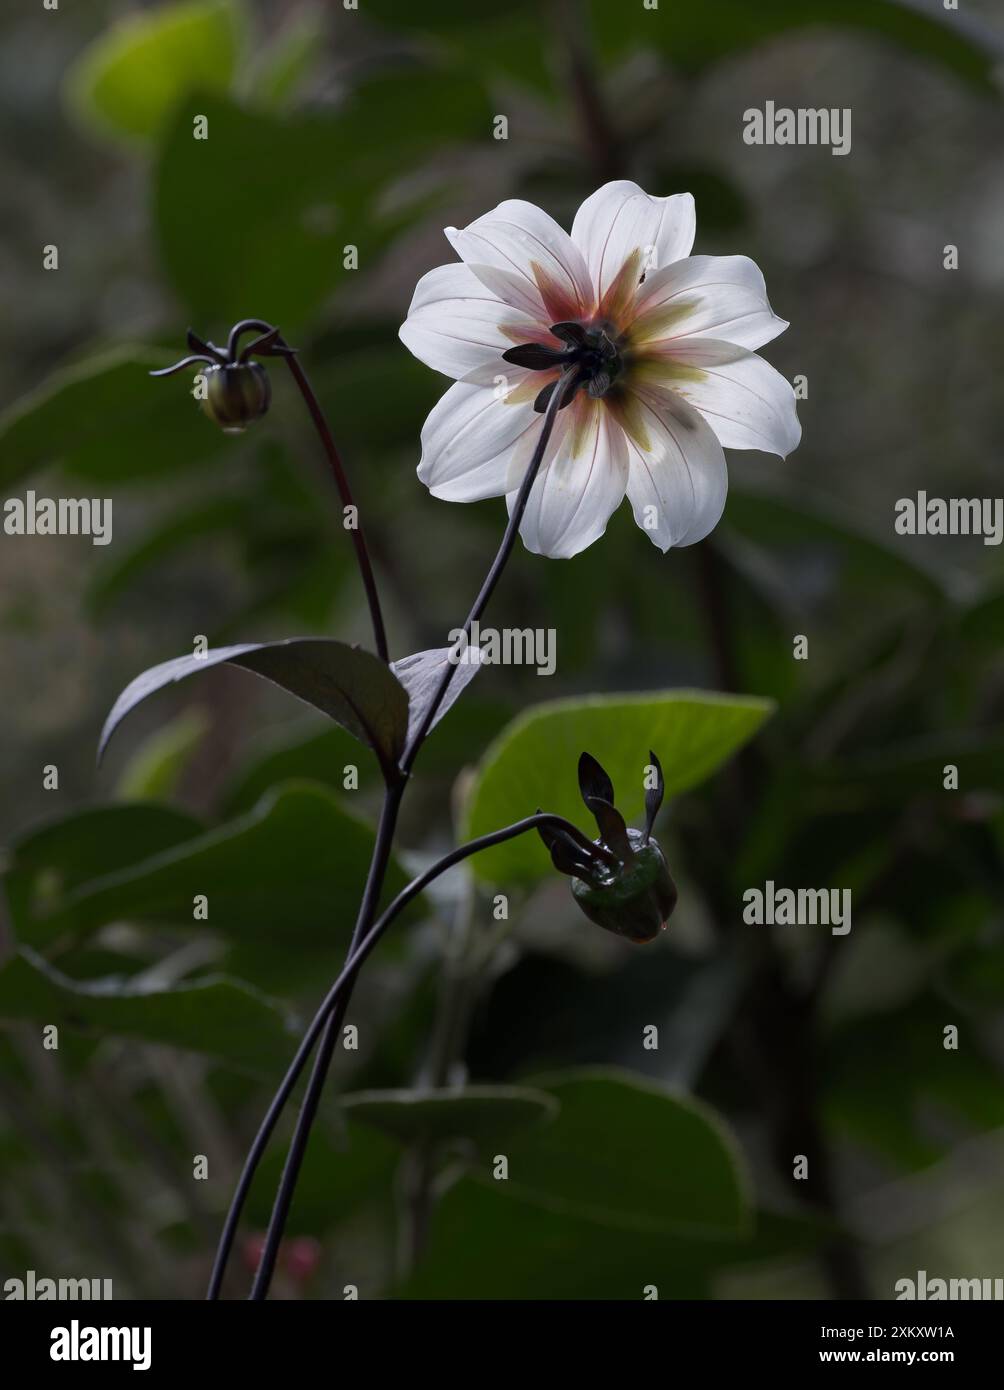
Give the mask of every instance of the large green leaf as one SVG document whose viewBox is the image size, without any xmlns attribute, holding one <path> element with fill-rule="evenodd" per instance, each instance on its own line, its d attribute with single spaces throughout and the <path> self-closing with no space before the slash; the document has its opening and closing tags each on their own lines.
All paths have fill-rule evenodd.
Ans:
<svg viewBox="0 0 1004 1390">
<path fill-rule="evenodd" d="M 489 1145 L 507 1140 L 515 1133 L 538 1124 L 558 1112 L 558 1101 L 544 1092 L 521 1086 L 495 1085 L 472 1085 L 459 1090 L 382 1090 L 348 1093 L 340 1102 L 353 1121 L 373 1127 L 405 1143 L 459 1139 Z"/>
<path fill-rule="evenodd" d="M 534 706 L 509 724 L 484 755 L 468 801 L 465 838 L 481 835 L 542 809 L 565 816 L 596 835 L 578 791 L 576 768 L 581 751 L 592 752 L 612 777 L 618 806 L 629 821 L 643 814 L 643 775 L 650 748 L 661 759 L 668 797 L 699 784 L 754 735 L 773 708 L 770 700 L 690 691 L 669 691 L 644 694 L 577 697 Z M 535 836 L 522 836 L 476 856 L 471 863 L 480 876 L 495 881 L 536 878 L 552 870 L 549 856 Z"/>
<path fill-rule="evenodd" d="M 274 683 L 327 715 L 361 742 L 370 745 L 387 774 L 391 773 L 403 750 L 408 727 L 408 694 L 389 668 L 373 654 L 329 638 L 297 638 L 268 643 L 243 643 L 176 658 L 148 669 L 130 683 L 119 696 L 105 722 L 99 742 L 99 759 L 119 724 L 139 703 L 167 686 L 221 664 L 237 665 Z"/>
<path fill-rule="evenodd" d="M 31 924 L 88 881 L 100 879 L 142 861 L 170 851 L 202 834 L 205 828 L 197 819 L 172 808 L 147 803 L 90 808 L 59 818 L 23 835 L 10 848 L 3 882 L 14 927 L 31 940 Z"/>
<path fill-rule="evenodd" d="M 393 1140 L 371 1128 L 349 1124 L 340 1132 L 333 1132 L 320 1123 L 314 1127 L 299 1175 L 286 1230 L 287 1236 L 307 1235 L 316 1238 L 345 1222 L 351 1229 L 366 1208 L 382 1208 L 390 1215 L 393 1209 L 395 1176 L 402 1155 L 399 1146 Z M 286 1156 L 284 1144 L 277 1142 L 270 1145 L 260 1165 L 245 1208 L 245 1229 L 262 1231 L 267 1227 Z M 360 1279 L 362 1297 L 377 1291 Z"/>
<path fill-rule="evenodd" d="M 236 944 L 272 945 L 277 955 L 318 953 L 335 962 L 348 944 L 373 846 L 373 833 L 369 825 L 346 812 L 330 791 L 305 783 L 292 783 L 269 794 L 249 815 L 153 852 L 110 867 L 99 858 L 89 877 L 82 877 L 72 818 L 47 834 L 49 847 L 36 836 L 13 850 L 9 892 L 14 927 L 20 939 L 35 946 L 62 936 L 77 937 L 113 921 L 160 922 L 219 931 Z M 83 843 L 93 844 L 102 813 L 90 811 L 79 817 Z M 394 861 L 387 877 L 387 896 L 398 892 L 408 879 Z M 105 814 L 105 825 L 122 824 L 140 808 L 118 807 Z M 199 894 L 208 897 L 208 918 L 193 920 L 193 900 Z M 62 864 L 68 859 L 75 871 L 64 874 L 65 889 L 58 891 Z"/>
<path fill-rule="evenodd" d="M 335 289 L 352 281 L 357 272 L 344 266 L 345 247 L 357 247 L 360 270 L 369 269 L 389 238 L 421 205 L 398 203 L 392 216 L 379 210 L 388 181 L 425 159 L 436 157 L 435 179 L 440 187 L 452 178 L 442 145 L 474 137 L 489 138 L 491 114 L 478 82 L 457 70 L 410 69 L 370 81 L 353 93 L 338 112 L 284 117 L 241 108 L 217 94 L 200 92 L 183 104 L 160 152 L 155 178 L 154 218 L 164 266 L 180 297 L 206 332 L 251 314 L 278 324 L 288 333 L 322 308 Z M 193 117 L 206 116 L 209 138 L 193 139 Z M 422 207 L 431 194 L 425 186 Z"/>
<path fill-rule="evenodd" d="M 591 18 L 602 49 L 617 55 L 632 47 L 659 46 L 674 65 L 695 73 L 726 54 L 737 52 L 784 33 L 817 25 L 863 32 L 893 41 L 903 48 L 940 63 L 985 90 L 994 91 L 993 73 L 1001 57 L 1002 45 L 992 30 L 969 17 L 947 12 L 939 3 L 922 4 L 919 0 L 756 0 L 716 0 L 714 5 L 663 4 L 657 9 L 611 5 L 607 0 L 591 0 Z"/>
<path fill-rule="evenodd" d="M 731 1268 L 786 1258 L 804 1259 L 818 1240 L 818 1233 L 805 1222 L 760 1215 L 755 1232 L 739 1238 L 687 1237 L 647 1228 L 626 1230 L 525 1199 L 512 1183 L 469 1177 L 455 1184 L 435 1206 L 427 1248 L 415 1273 L 395 1291 L 397 1297 L 436 1300 L 496 1299 L 515 1300 L 641 1300 L 654 1295 L 660 1300 L 712 1297 L 715 1278 Z"/>
<path fill-rule="evenodd" d="M 150 12 L 127 15 L 109 27 L 78 58 L 68 73 L 68 93 L 72 106 L 100 133 L 143 139 L 158 135 L 180 100 L 195 89 L 227 90 L 233 80 L 241 37 L 240 10 L 235 0 L 189 0 L 185 3 L 165 4 Z"/>
<path fill-rule="evenodd" d="M 737 1235 L 747 1232 L 749 1221 L 748 1179 L 737 1143 L 723 1121 L 705 1105 L 629 1072 L 611 1068 L 583 1068 L 529 1078 L 525 1083 L 554 1097 L 561 1104 L 557 1117 L 534 1131 L 514 1139 L 507 1147 L 509 1182 L 516 1193 L 555 1210 L 627 1229 L 685 1234 Z"/>
<path fill-rule="evenodd" d="M 58 463 L 70 474 L 105 485 L 160 475 L 199 464 L 227 447 L 227 437 L 207 420 L 190 397 L 150 379 L 147 372 L 170 363 L 171 355 L 159 350 L 137 345 L 120 347 L 56 372 L 0 417 L 0 485 L 9 486 L 37 469 Z"/>
<path fill-rule="evenodd" d="M 68 978 L 30 951 L 22 950 L 0 967 L 0 1021 L 32 1021 L 77 1032 L 128 1037 L 204 1053 L 249 1070 L 268 1073 L 285 1063 L 289 1050 L 289 1031 L 277 1006 L 244 983 L 217 975 L 166 989 L 114 978 L 83 983 Z"/>
<path fill-rule="evenodd" d="M 223 794 L 222 809 L 229 816 L 248 810 L 276 784 L 289 780 L 304 779 L 325 785 L 339 791 L 344 789 L 345 767 L 356 766 L 358 773 L 358 791 L 364 794 L 378 790 L 381 785 L 379 773 L 371 764 L 360 764 L 356 757 L 356 743 L 342 728 L 328 726 L 318 729 L 312 719 L 309 724 L 298 722 L 279 731 L 263 733 L 250 742 L 244 765 L 238 768 Z"/>
</svg>

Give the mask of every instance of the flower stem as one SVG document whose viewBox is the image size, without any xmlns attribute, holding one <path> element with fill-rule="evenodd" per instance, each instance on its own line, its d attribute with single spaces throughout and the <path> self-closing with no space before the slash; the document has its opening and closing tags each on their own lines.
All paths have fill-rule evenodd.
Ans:
<svg viewBox="0 0 1004 1390">
<path fill-rule="evenodd" d="M 350 528 L 360 573 L 369 608 L 377 654 L 385 662 L 389 661 L 387 641 L 381 608 L 368 550 L 358 513 L 354 503 L 346 473 L 325 416 L 306 374 L 296 356 L 287 356 L 285 360 L 305 402 L 328 458 L 343 505 L 355 508 L 354 520 L 356 524 Z"/>
<path fill-rule="evenodd" d="M 252 1301 L 263 1301 L 267 1295 L 306 1147 L 320 1101 L 343 1016 L 351 994 L 351 985 L 339 999 L 326 1024 L 275 1198 L 264 1245 L 250 1296 Z M 397 817 L 405 783 L 399 782 L 386 787 L 371 864 L 350 945 L 350 956 L 370 928 L 390 857 Z"/>
<path fill-rule="evenodd" d="M 366 595 L 377 653 L 385 663 L 389 660 L 386 636 L 378 593 L 363 529 L 345 469 L 323 410 L 308 378 L 296 355 L 280 335 L 273 341 L 284 359 L 306 405 L 331 468 L 342 504 L 353 509 L 355 525 L 350 529 L 360 575 Z M 231 342 L 244 331 L 255 330 L 268 335 L 275 331 L 271 325 L 261 320 L 246 319 L 239 322 L 231 331 Z"/>
<path fill-rule="evenodd" d="M 323 1091 L 342 1020 L 349 1003 L 356 976 L 352 970 L 328 1015 L 276 1196 L 259 1265 L 250 1296 L 253 1302 L 266 1298 L 309 1136 Z M 388 783 L 369 872 L 350 946 L 350 957 L 369 932 L 387 870 L 399 808 L 410 769 L 432 725 L 456 668 L 449 663 L 400 762 L 401 781 Z M 511 554 L 525 510 L 561 405 L 566 401 L 560 387 L 552 392 L 533 454 L 517 494 L 500 546 L 464 625 L 465 638 L 484 611 Z M 294 356 L 286 359 L 310 410 L 341 487 L 344 475 L 328 426 L 306 378 Z M 210 1284 L 210 1297 L 217 1296 L 225 1262 L 236 1230 L 236 1214 L 231 1207 Z M 288 1089 L 277 1107 L 274 1102 L 265 1119 L 270 1131 L 288 1096 Z M 244 1203 L 247 1163 L 234 1202 Z M 383 638 L 382 620 L 377 629 L 378 603 L 373 623 L 379 646 Z M 365 585 L 369 559 L 361 567 Z M 375 586 L 372 590 L 371 614 L 376 600 Z M 386 659 L 385 645 L 380 653 Z"/>
<path fill-rule="evenodd" d="M 341 972 L 329 990 L 303 1037 L 250 1148 L 235 1191 L 220 1240 L 207 1293 L 208 1300 L 218 1299 L 239 1220 L 253 1178 L 274 1129 L 319 1036 L 338 1012 L 339 1022 L 343 1012 L 338 1005 L 347 1003 L 347 995 L 358 971 L 390 925 L 409 903 L 440 875 L 472 855 L 538 827 L 561 828 L 579 840 L 584 838 L 576 827 L 559 816 L 548 813 L 537 814 L 480 837 L 454 849 L 403 888 L 376 922 L 350 952 Z"/>
<path fill-rule="evenodd" d="M 518 492 L 498 551 L 464 624 L 464 638 L 458 645 L 462 650 L 466 645 L 474 623 L 480 619 L 489 601 L 514 547 L 532 487 L 537 475 L 552 432 L 558 410 L 565 401 L 559 385 L 552 393 L 544 416 L 541 430 L 531 459 Z M 448 663 L 419 726 L 405 750 L 400 763 L 401 771 L 407 775 L 430 728 L 456 669 L 453 664 Z"/>
</svg>

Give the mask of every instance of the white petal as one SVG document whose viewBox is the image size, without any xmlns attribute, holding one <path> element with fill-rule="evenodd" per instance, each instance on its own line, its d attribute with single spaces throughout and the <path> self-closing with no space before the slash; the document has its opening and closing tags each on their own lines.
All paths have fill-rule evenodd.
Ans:
<svg viewBox="0 0 1004 1390">
<path fill-rule="evenodd" d="M 508 370 L 500 355 L 537 329 L 536 320 L 506 304 L 490 293 L 469 268 L 459 262 L 431 270 L 419 280 L 406 320 L 399 330 L 399 336 L 412 353 L 427 365 L 456 379 L 496 363 L 500 374 Z"/>
<path fill-rule="evenodd" d="M 507 200 L 463 229 L 446 228 L 446 234 L 457 253 L 494 295 L 534 317 L 546 327 L 555 322 L 580 317 L 592 307 L 592 288 L 584 259 L 566 232 L 540 208 L 521 200 Z"/>
<path fill-rule="evenodd" d="M 580 394 L 574 403 L 559 414 L 551 440 L 532 488 L 520 529 L 525 545 L 532 552 L 556 558 L 568 558 L 582 551 L 604 533 L 608 520 L 623 499 L 628 477 L 627 452 L 623 433 L 603 403 Z M 517 483 L 526 464 L 510 468 L 510 487 Z M 518 492 L 518 487 L 506 494 L 510 515 Z"/>
<path fill-rule="evenodd" d="M 637 524 L 661 550 L 692 544 L 704 538 L 717 524 L 724 509 L 728 486 L 727 469 L 722 448 L 709 426 L 693 408 L 670 392 L 646 389 L 635 394 L 632 406 L 632 432 L 626 436 L 630 470 L 626 491 Z"/>
<path fill-rule="evenodd" d="M 638 296 L 633 334 L 639 341 L 693 337 L 708 337 L 752 349 L 758 348 L 781 333 L 789 325 L 770 310 L 763 274 L 752 260 L 744 256 L 694 256 L 647 276 Z"/>
<path fill-rule="evenodd" d="M 451 386 L 430 413 L 421 432 L 422 455 L 417 474 L 434 496 L 451 501 L 473 501 L 505 493 L 507 472 L 514 446 L 524 433 L 539 426 L 543 416 L 533 411 L 532 398 L 515 403 L 502 398 L 491 388 L 476 384 L 459 382 Z M 510 367 L 511 379 L 521 384 L 528 373 Z"/>
<path fill-rule="evenodd" d="M 683 339 L 670 345 L 659 361 L 666 369 L 665 384 L 700 410 L 724 447 L 759 450 L 785 457 L 798 445 L 801 435 L 792 385 L 764 359 L 742 348 L 712 339 Z"/>
<path fill-rule="evenodd" d="M 688 193 L 662 198 L 651 197 L 632 181 L 621 180 L 606 184 L 589 197 L 580 207 L 573 222 L 572 239 L 584 256 L 594 285 L 600 295 L 606 291 L 631 254 L 636 251 L 641 252 L 640 269 L 650 272 L 685 258 L 690 254 L 696 232 L 696 216 L 693 196 Z"/>
</svg>

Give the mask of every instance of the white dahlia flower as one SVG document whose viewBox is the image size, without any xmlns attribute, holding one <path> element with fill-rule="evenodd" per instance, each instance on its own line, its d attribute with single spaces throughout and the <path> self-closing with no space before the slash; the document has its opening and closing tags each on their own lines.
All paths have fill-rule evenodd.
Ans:
<svg viewBox="0 0 1004 1390">
<path fill-rule="evenodd" d="M 439 267 L 421 278 L 399 336 L 416 357 L 455 380 L 424 423 L 419 476 L 435 497 L 468 502 L 504 494 L 511 509 L 543 424 L 543 412 L 559 378 L 568 403 L 560 407 L 522 522 L 521 535 L 530 551 L 554 557 L 571 557 L 598 539 L 626 493 L 638 523 L 661 550 L 699 541 L 715 527 L 724 509 L 728 480 L 723 448 L 756 449 L 785 456 L 800 442 L 792 385 L 754 351 L 789 326 L 770 309 L 762 273 L 747 256 L 691 256 L 697 221 L 691 194 L 652 198 L 631 181 L 616 181 L 599 188 L 577 211 L 570 236 L 539 208 L 525 201 L 507 200 L 462 230 L 445 229 L 462 262 Z"/>
</svg>

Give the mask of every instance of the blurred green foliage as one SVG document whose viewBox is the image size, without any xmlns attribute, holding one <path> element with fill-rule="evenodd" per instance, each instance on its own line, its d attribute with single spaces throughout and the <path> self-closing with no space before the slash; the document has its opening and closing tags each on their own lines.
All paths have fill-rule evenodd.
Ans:
<svg viewBox="0 0 1004 1390">
<path fill-rule="evenodd" d="M 37 345 L 17 355 L 18 394 L 0 419 L 3 486 L 97 491 L 115 498 L 116 540 L 69 575 L 19 551 L 42 596 L 5 604 L 17 774 L 3 884 L 9 931 L 0 938 L 0 1272 L 107 1273 L 120 1297 L 198 1296 L 240 1160 L 304 1022 L 341 965 L 369 861 L 379 780 L 370 752 L 319 714 L 301 723 L 289 695 L 223 669 L 136 714 L 97 780 L 91 763 L 102 718 L 129 678 L 207 635 L 213 643 L 276 640 L 298 630 L 365 644 L 364 607 L 332 492 L 296 399 L 277 368 L 273 414 L 245 439 L 226 439 L 198 412 L 184 379 L 152 383 L 147 373 L 179 356 L 186 326 L 219 340 L 237 317 L 268 317 L 300 348 L 352 472 L 387 603 L 395 657 L 441 646 L 479 584 L 504 520 L 500 504 L 454 509 L 429 499 L 413 478 L 422 421 L 444 385 L 395 341 L 416 278 L 451 256 L 438 232 L 510 196 L 530 196 L 562 219 L 606 176 L 636 176 L 655 193 L 696 192 L 699 248 L 755 254 L 791 327 L 775 360 L 810 377 L 803 446 L 781 471 L 735 457 L 724 524 L 698 551 L 659 555 L 622 515 L 597 547 L 567 564 L 518 554 L 493 602 L 491 620 L 558 630 L 560 666 L 546 701 L 533 674 L 488 668 L 448 713 L 418 760 L 386 898 L 452 841 L 547 808 L 584 823 L 574 760 L 587 747 L 610 771 L 627 817 L 638 817 L 648 749 L 661 756 L 670 796 L 659 827 L 682 892 L 672 931 L 643 954 L 588 927 L 529 836 L 487 853 L 416 902 L 369 964 L 352 1012 L 360 1048 L 341 1052 L 293 1209 L 289 1233 L 319 1237 L 324 1261 L 309 1285 L 279 1271 L 285 1296 L 468 1297 L 707 1297 L 739 1284 L 754 1292 L 865 1292 L 898 1235 L 855 1222 L 861 1198 L 909 1185 L 1002 1124 L 1000 1011 L 1004 977 L 1004 685 L 1001 584 L 987 557 L 907 548 L 893 535 L 880 461 L 968 468 L 991 448 L 993 408 L 971 397 L 972 438 L 944 434 L 946 292 L 922 282 L 919 323 L 883 292 L 867 235 L 846 232 L 869 173 L 789 164 L 770 181 L 736 167 L 738 113 L 723 88 L 780 98 L 808 70 L 831 74 L 851 47 L 869 92 L 1000 122 L 991 80 L 1001 43 L 977 25 L 896 0 L 718 0 L 700 5 L 512 4 L 476 16 L 462 0 L 370 0 L 362 8 L 191 0 L 141 9 L 101 4 L 78 16 L 58 74 L 66 114 L 44 127 L 58 155 L 48 196 L 70 219 L 79 164 L 88 208 L 54 232 L 76 317 L 34 289 L 22 314 Z M 855 927 L 848 938 L 743 928 L 741 892 L 770 878 L 789 887 L 853 886 Z M 955 282 L 975 316 L 955 357 L 986 362 L 1001 297 Z M 934 341 L 937 394 L 867 342 L 909 346 Z M 253 1188 L 246 1230 L 265 1224 L 288 1129 L 281 1129 Z M 899 162 L 904 115 L 874 106 L 872 139 Z M 894 185 L 888 215 L 918 217 L 931 191 Z M 38 766 L 64 768 L 59 791 L 37 798 Z M 971 1276 L 966 1249 L 934 1248 L 935 1258 Z M 81 645 L 87 669 L 39 665 Z M 192 1153 L 209 1154 L 209 1182 L 192 1182 Z M 792 1181 L 793 1155 L 805 1152 L 812 1179 Z M 792 660 L 793 635 L 808 636 L 811 661 Z M 495 113 L 509 114 L 509 141 L 492 139 Z M 500 1147 L 510 1161 L 508 1182 L 491 1178 Z M 960 1028 L 959 1051 L 942 1047 L 947 1023 Z"/>
</svg>

